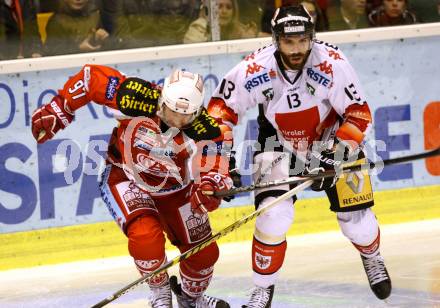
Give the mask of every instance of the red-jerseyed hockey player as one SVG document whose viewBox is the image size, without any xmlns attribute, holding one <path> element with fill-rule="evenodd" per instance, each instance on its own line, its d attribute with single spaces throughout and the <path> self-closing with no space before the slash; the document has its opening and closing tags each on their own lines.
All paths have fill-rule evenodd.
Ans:
<svg viewBox="0 0 440 308">
<path fill-rule="evenodd" d="M 259 148 L 253 159 L 260 170 L 253 179 L 268 181 L 283 179 L 289 176 L 339 168 L 341 162 L 349 158 L 353 162 L 357 156 L 362 162 L 362 151 L 358 151 L 371 122 L 371 114 L 362 89 L 355 72 L 346 57 L 338 47 L 314 39 L 314 25 L 308 12 L 300 5 L 277 9 L 272 20 L 273 45 L 262 48 L 249 56 L 227 73 L 215 92 L 208 106 L 209 113 L 233 124 L 250 108 L 259 105 Z M 372 290 L 379 299 L 387 298 L 391 291 L 391 281 L 379 251 L 380 236 L 378 222 L 370 207 L 374 205 L 369 175 L 356 174 L 315 181 L 311 188 L 315 190 L 325 190 L 342 232 L 353 244 L 360 254 Z M 276 279 L 284 260 L 286 248 L 286 234 L 294 218 L 294 204 L 296 197 L 277 205 L 257 218 L 254 234 L 252 254 L 254 288 L 246 307 L 270 307 Z M 269 202 L 290 188 L 286 186 L 256 191 L 254 203 L 257 207 Z M 335 151 L 338 147 L 345 151 Z"/>
<path fill-rule="evenodd" d="M 105 169 L 100 187 L 103 199 L 116 222 L 128 238 L 128 250 L 141 274 L 150 273 L 166 262 L 164 231 L 174 246 L 184 252 L 211 235 L 207 212 L 217 209 L 221 199 L 205 195 L 201 192 L 228 189 L 233 185 L 228 173 L 228 155 L 224 155 L 230 145 L 230 129 L 208 115 L 203 105 L 204 86 L 202 77 L 198 74 L 177 70 L 167 77 L 162 88 L 136 77 L 128 77 L 111 68 L 97 65 L 85 65 L 81 71 L 71 78 L 51 101 L 34 112 L 32 118 L 32 133 L 39 143 L 49 140 L 61 129 L 65 128 L 73 121 L 75 111 L 91 101 L 112 108 L 120 124 L 113 131 L 109 144 Z M 166 272 L 151 278 L 148 282 L 151 291 L 150 300 L 152 307 L 172 307 L 171 289 L 175 292 L 180 307 L 230 307 L 225 301 L 204 294 L 212 278 L 214 265 L 219 255 L 218 246 L 214 243 L 180 263 L 180 273 L 182 284 L 178 284 L 176 277 L 169 277 Z"/>
</svg>

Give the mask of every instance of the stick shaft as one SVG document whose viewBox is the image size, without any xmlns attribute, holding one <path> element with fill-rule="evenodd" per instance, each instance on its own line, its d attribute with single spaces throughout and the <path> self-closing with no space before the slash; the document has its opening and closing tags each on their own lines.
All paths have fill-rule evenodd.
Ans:
<svg viewBox="0 0 440 308">
<path fill-rule="evenodd" d="M 320 174 L 307 176 L 301 176 L 291 177 L 286 179 L 266 182 L 230 189 L 232 190 L 215 192 L 214 195 L 218 197 L 224 197 L 234 195 L 240 193 L 253 191 L 257 189 L 273 187 L 285 185 L 299 184 L 310 179 L 317 180 L 322 178 L 335 176 L 336 172 L 332 170 L 333 171 L 327 171 Z M 343 173 L 349 173 L 364 170 L 371 170 L 379 166 L 385 166 L 402 163 L 410 161 L 428 158 L 434 156 L 440 155 L 440 148 L 437 149 L 412 155 L 405 156 L 381 161 L 364 163 L 345 167 L 342 170 Z"/>
<path fill-rule="evenodd" d="M 257 189 L 289 184 L 299 184 L 298 186 L 289 191 L 245 217 L 233 223 L 224 229 L 215 234 L 194 247 L 166 263 L 156 270 L 147 275 L 140 278 L 114 293 L 114 294 L 91 307 L 96 308 L 102 307 L 115 300 L 147 280 L 147 279 L 165 271 L 171 267 L 193 255 L 209 245 L 240 227 L 270 208 L 274 207 L 278 203 L 287 199 L 310 186 L 314 180 L 335 175 L 335 171 L 331 171 L 313 176 L 305 177 L 293 177 L 283 180 L 267 182 L 257 184 L 233 189 L 220 194 L 216 192 L 216 196 L 227 196 L 243 192 L 251 191 Z M 342 169 L 344 173 L 354 172 L 362 170 L 369 170 L 382 165 L 386 166 L 415 160 L 428 158 L 434 156 L 440 155 L 440 148 L 434 150 L 417 154 L 386 160 L 379 162 L 373 162 L 349 166 Z"/>
</svg>

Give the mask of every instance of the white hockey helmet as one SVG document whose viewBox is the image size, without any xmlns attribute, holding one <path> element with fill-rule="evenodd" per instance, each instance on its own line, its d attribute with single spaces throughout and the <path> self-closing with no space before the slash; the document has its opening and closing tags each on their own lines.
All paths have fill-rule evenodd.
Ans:
<svg viewBox="0 0 440 308">
<path fill-rule="evenodd" d="M 199 115 L 203 107 L 204 93 L 204 83 L 201 75 L 181 70 L 175 70 L 165 79 L 159 102 L 159 116 L 163 115 L 161 111 L 163 104 L 164 104 L 170 109 L 178 113 L 185 114 L 189 114 L 193 115 L 191 122 Z"/>
</svg>

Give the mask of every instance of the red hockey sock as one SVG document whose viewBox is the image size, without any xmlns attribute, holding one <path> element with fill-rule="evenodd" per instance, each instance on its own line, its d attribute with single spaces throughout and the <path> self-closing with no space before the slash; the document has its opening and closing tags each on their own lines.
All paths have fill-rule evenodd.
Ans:
<svg viewBox="0 0 440 308">
<path fill-rule="evenodd" d="M 138 218 L 128 226 L 127 235 L 129 240 L 128 243 L 128 247 L 130 254 L 134 259 L 135 265 L 142 276 L 148 274 L 160 267 L 164 263 L 166 262 L 165 247 L 165 238 L 160 224 L 156 216 L 152 215 L 147 215 Z M 168 279 L 168 274 L 165 272 L 149 279 L 148 284 L 151 286 L 162 286 Z"/>
<path fill-rule="evenodd" d="M 361 254 L 362 255 L 366 257 L 370 257 L 375 255 L 379 252 L 380 240 L 380 229 L 378 229 L 378 233 L 376 239 L 370 244 L 366 246 L 359 245 L 353 242 L 352 243 L 354 246 Z"/>
<path fill-rule="evenodd" d="M 194 255 L 180 263 L 180 272 L 182 284 L 182 290 L 189 296 L 195 298 L 200 297 L 208 287 L 212 277 L 215 263 L 218 259 L 219 253 L 218 247 L 216 243 L 213 243 Z"/>
<path fill-rule="evenodd" d="M 272 245 L 263 243 L 259 241 L 254 237 L 252 247 L 253 271 L 259 274 L 265 275 L 269 275 L 274 273 L 278 271 L 281 267 L 283 263 L 287 246 L 286 240 L 278 244 L 274 244 Z"/>
</svg>

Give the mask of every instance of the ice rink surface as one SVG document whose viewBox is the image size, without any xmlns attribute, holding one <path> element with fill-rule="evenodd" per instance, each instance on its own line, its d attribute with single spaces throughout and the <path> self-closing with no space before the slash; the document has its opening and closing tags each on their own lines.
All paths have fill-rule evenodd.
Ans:
<svg viewBox="0 0 440 308">
<path fill-rule="evenodd" d="M 289 237 L 286 260 L 275 288 L 275 294 L 272 307 L 440 307 L 440 220 L 430 220 L 419 222 L 381 226 L 381 250 L 393 281 L 393 292 L 387 303 L 377 300 L 369 288 L 359 255 L 340 232 L 330 232 L 293 237 Z M 138 278 L 130 257 L 114 258 L 0 272 L 0 308 L 16 307 L 89 307 Z M 251 242 L 220 245 L 221 255 L 208 293 L 226 300 L 234 307 L 239 307 L 246 302 L 250 290 L 252 286 L 250 256 Z M 148 291 L 144 285 L 126 294 L 107 306 L 116 308 L 141 307 L 149 307 L 147 301 Z M 168 255 L 172 257 L 177 254 L 174 250 Z M 169 273 L 176 273 L 176 266 Z"/>
</svg>

